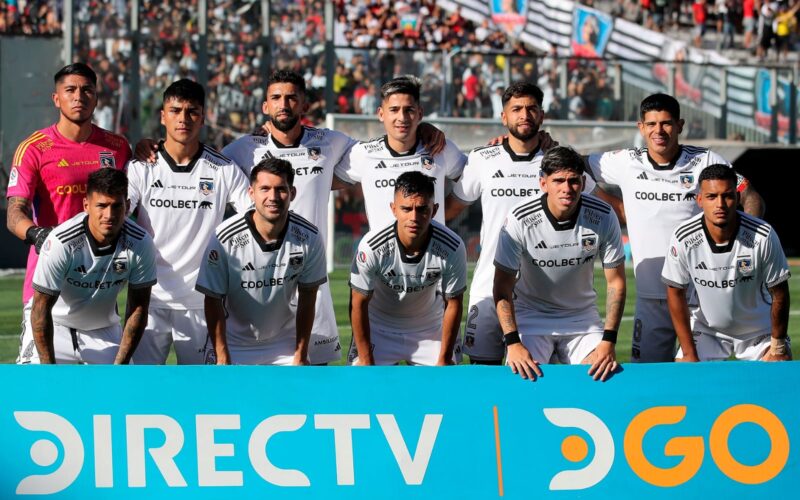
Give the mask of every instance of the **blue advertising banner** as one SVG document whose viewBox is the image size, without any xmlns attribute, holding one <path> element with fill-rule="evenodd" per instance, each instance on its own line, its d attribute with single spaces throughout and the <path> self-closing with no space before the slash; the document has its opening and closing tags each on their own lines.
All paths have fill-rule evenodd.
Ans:
<svg viewBox="0 0 800 500">
<path fill-rule="evenodd" d="M 543 494 L 555 497 L 627 497 L 672 498 L 676 496 L 760 497 L 796 494 L 800 452 L 790 444 L 800 438 L 800 363 L 724 363 L 630 366 L 605 383 L 592 381 L 584 367 L 546 366 L 541 380 L 526 382 L 503 367 L 410 368 L 282 367 L 202 367 L 0 366 L 5 391 L 0 408 L 0 434 L 4 448 L 0 458 L 0 498 L 34 495 L 57 498 L 229 498 L 233 497 L 307 498 L 311 495 L 328 498 L 529 498 Z"/>
</svg>

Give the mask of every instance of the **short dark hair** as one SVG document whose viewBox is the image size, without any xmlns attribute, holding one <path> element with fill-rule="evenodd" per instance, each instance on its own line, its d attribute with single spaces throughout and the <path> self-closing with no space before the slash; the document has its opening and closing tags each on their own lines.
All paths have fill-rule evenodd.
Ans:
<svg viewBox="0 0 800 500">
<path fill-rule="evenodd" d="M 70 75 L 76 75 L 81 76 L 90 81 L 93 86 L 97 86 L 97 75 L 88 65 L 79 62 L 62 67 L 54 76 L 54 84 L 59 84 L 65 78 Z"/>
<path fill-rule="evenodd" d="M 101 168 L 89 174 L 87 183 L 86 196 L 88 197 L 93 193 L 97 193 L 115 197 L 121 196 L 127 199 L 128 195 L 128 180 L 124 171 L 111 168 Z"/>
<path fill-rule="evenodd" d="M 271 157 L 262 160 L 251 169 L 250 176 L 250 186 L 254 185 L 260 173 L 265 172 L 280 176 L 285 178 L 290 187 L 293 186 L 294 175 L 294 171 L 290 162 L 279 158 Z"/>
<path fill-rule="evenodd" d="M 504 92 L 501 99 L 504 107 L 512 98 L 527 97 L 533 97 L 541 107 L 543 100 L 543 91 L 538 86 L 526 81 L 518 81 L 511 84 Z"/>
<path fill-rule="evenodd" d="M 382 85 L 380 90 L 382 103 L 391 96 L 397 94 L 401 94 L 410 95 L 418 103 L 420 99 L 420 91 L 421 85 L 419 79 L 412 75 L 404 75 L 406 76 L 397 77 Z"/>
<path fill-rule="evenodd" d="M 649 96 L 642 100 L 640 107 L 640 118 L 644 119 L 645 114 L 651 111 L 667 111 L 675 121 L 680 119 L 680 104 L 674 97 L 663 93 L 657 93 Z"/>
<path fill-rule="evenodd" d="M 176 81 L 169 85 L 163 94 L 163 104 L 172 99 L 189 102 L 205 107 L 205 91 L 202 85 L 194 81 L 185 78 Z"/>
<path fill-rule="evenodd" d="M 306 86 L 304 78 L 297 72 L 289 70 L 277 70 L 271 74 L 267 82 L 266 88 L 268 89 L 271 85 L 279 83 L 286 83 L 291 84 L 298 88 L 304 96 L 306 93 Z"/>
<path fill-rule="evenodd" d="M 575 172 L 582 175 L 585 171 L 585 165 L 583 157 L 573 149 L 567 146 L 557 146 L 550 149 L 544 154 L 541 164 L 541 171 L 545 176 L 550 175 L 558 171 L 567 170 Z"/>
<path fill-rule="evenodd" d="M 698 186 L 700 186 L 704 180 L 723 180 L 731 182 L 735 188 L 738 182 L 737 174 L 734 169 L 724 164 L 712 164 L 703 169 L 698 180 Z"/>
<path fill-rule="evenodd" d="M 403 172 L 396 180 L 394 190 L 395 194 L 401 192 L 406 197 L 413 195 L 421 195 L 430 198 L 434 198 L 435 188 L 435 178 L 426 175 L 418 171 Z"/>
</svg>

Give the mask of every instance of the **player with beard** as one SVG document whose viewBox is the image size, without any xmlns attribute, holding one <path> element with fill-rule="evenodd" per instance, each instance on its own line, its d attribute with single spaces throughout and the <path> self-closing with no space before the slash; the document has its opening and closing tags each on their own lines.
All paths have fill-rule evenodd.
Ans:
<svg viewBox="0 0 800 500">
<path fill-rule="evenodd" d="M 51 97 L 59 113 L 58 123 L 38 131 L 20 143 L 15 153 L 9 177 L 7 194 L 8 198 L 7 227 L 16 236 L 30 245 L 23 291 L 23 316 L 19 363 L 28 363 L 35 354 L 34 344 L 30 326 L 30 316 L 33 294 L 32 280 L 41 247 L 53 227 L 63 223 L 82 211 L 88 176 L 93 172 L 104 167 L 122 170 L 130 158 L 130 148 L 125 138 L 95 126 L 91 121 L 97 102 L 97 76 L 91 68 L 82 63 L 73 63 L 59 70 L 54 77 L 55 89 Z"/>
<path fill-rule="evenodd" d="M 543 93 L 537 86 L 525 81 L 514 83 L 506 89 L 502 97 L 503 107 L 501 118 L 509 133 L 500 144 L 478 148 L 470 152 L 463 175 L 448 198 L 446 219 L 451 220 L 470 204 L 480 199 L 482 214 L 482 222 L 480 243 L 481 251 L 474 273 L 469 295 L 470 299 L 466 321 L 463 352 L 469 355 L 473 364 L 501 365 L 504 354 L 503 333 L 498 320 L 492 292 L 494 273 L 493 261 L 501 226 L 510 209 L 521 201 L 538 197 L 541 193 L 539 182 L 541 160 L 544 154 L 540 147 L 540 137 L 538 133 L 544 118 L 544 112 L 541 107 Z M 585 191 L 592 192 L 596 183 L 587 176 Z"/>
</svg>

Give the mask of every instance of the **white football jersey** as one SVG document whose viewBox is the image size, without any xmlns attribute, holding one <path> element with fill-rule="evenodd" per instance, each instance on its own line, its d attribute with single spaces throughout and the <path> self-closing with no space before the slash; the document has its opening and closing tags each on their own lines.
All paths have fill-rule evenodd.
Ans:
<svg viewBox="0 0 800 500">
<path fill-rule="evenodd" d="M 43 245 L 33 278 L 33 288 L 40 293 L 59 297 L 52 310 L 53 322 L 83 331 L 119 325 L 120 318 L 117 312 L 117 297 L 126 285 L 132 289 L 150 287 L 156 283 L 156 256 L 152 239 L 142 228 L 131 221 L 126 220 L 117 241 L 107 247 L 99 248 L 96 241 L 89 232 L 87 213 L 80 213 L 54 228 Z"/>
<path fill-rule="evenodd" d="M 724 158 L 705 148 L 683 145 L 675 160 L 668 165 L 659 165 L 650 158 L 646 149 L 627 149 L 588 156 L 588 162 L 597 181 L 619 186 L 622 194 L 635 271 L 637 296 L 649 299 L 666 299 L 666 289 L 660 278 L 666 251 L 673 229 L 700 211 L 695 199 L 698 192 L 698 178 L 703 169 L 712 164 L 730 165 Z M 744 180 L 740 176 L 740 185 Z"/>
<path fill-rule="evenodd" d="M 150 308 L 203 309 L 203 296 L 194 289 L 204 251 L 215 229 L 223 220 L 227 203 L 232 203 L 239 213 L 245 212 L 252 204 L 248 192 L 249 183 L 241 170 L 230 160 L 207 146 L 202 145 L 196 156 L 189 164 L 178 166 L 161 144 L 155 163 L 132 161 L 128 167 L 130 210 L 138 209 L 137 223 L 151 235 L 157 250 L 158 284 L 152 289 Z"/>
<path fill-rule="evenodd" d="M 280 335 L 296 335 L 296 290 L 317 287 L 327 281 L 325 253 L 318 229 L 305 219 L 291 212 L 282 238 L 276 242 L 266 243 L 256 229 L 253 220 L 254 209 L 226 220 L 218 227 L 207 248 L 196 286 L 197 290 L 206 295 L 223 299 L 227 313 L 226 328 L 228 345 L 244 347 L 266 343 Z"/>
<path fill-rule="evenodd" d="M 368 221 L 371 229 L 382 228 L 393 223 L 395 219 L 389 205 L 393 201 L 395 180 L 404 172 L 417 171 L 436 179 L 434 201 L 440 206 L 434 220 L 444 224 L 445 179 L 456 180 L 461 176 L 467 158 L 451 141 L 447 140 L 444 150 L 435 156 L 431 156 L 425 146 L 418 142 L 408 153 L 402 154 L 393 150 L 385 137 L 355 145 L 352 149 L 348 161 L 337 174 L 343 181 L 353 184 L 361 183 Z"/>
<path fill-rule="evenodd" d="M 695 330 L 711 334 L 719 333 L 744 340 L 771 332 L 771 299 L 768 289 L 788 280 L 790 276 L 789 267 L 778 237 L 770 224 L 739 211 L 740 222 L 737 234 L 727 245 L 720 246 L 715 243 L 708 232 L 703 214 L 699 214 L 677 227 L 673 233 L 663 268 L 662 279 L 666 285 L 684 289 L 692 287 L 700 308 L 691 307 Z"/>
<path fill-rule="evenodd" d="M 480 198 L 482 214 L 480 241 L 481 251 L 475 269 L 470 289 L 470 297 L 492 297 L 494 270 L 493 262 L 500 230 L 510 209 L 520 202 L 540 196 L 540 166 L 544 153 L 538 149 L 527 155 L 518 155 L 509 147 L 507 138 L 500 145 L 477 148 L 470 153 L 461 178 L 454 186 L 452 194 L 463 203 L 471 204 Z M 590 193 L 596 185 L 590 175 L 586 175 L 584 192 Z"/>
<path fill-rule="evenodd" d="M 402 333 L 429 332 L 433 329 L 441 329 L 444 311 L 443 304 L 436 294 L 437 290 L 446 298 L 456 297 L 466 290 L 466 249 L 458 235 L 436 221 L 432 221 L 429 241 L 425 252 L 413 257 L 408 257 L 397 236 L 396 222 L 377 231 L 369 231 L 361 240 L 351 268 L 350 286 L 358 292 L 371 297 L 369 305 L 369 319 L 371 324 Z"/>
<path fill-rule="evenodd" d="M 290 207 L 292 211 L 313 223 L 321 233 L 323 242 L 327 242 L 328 224 L 328 202 L 334 175 L 347 168 L 339 163 L 347 162 L 351 147 L 359 142 L 342 133 L 327 129 L 319 129 L 311 127 L 303 127 L 302 134 L 296 145 L 284 146 L 276 142 L 272 136 L 245 135 L 223 148 L 223 153 L 234 160 L 244 171 L 248 177 L 253 166 L 268 157 L 284 159 L 291 163 L 295 173 L 294 184 L 297 194 Z"/>
<path fill-rule="evenodd" d="M 579 206 L 572 218 L 564 223 L 557 221 L 547 207 L 547 194 L 536 199 L 517 204 L 506 217 L 506 222 L 501 229 L 494 263 L 496 267 L 505 272 L 520 275 L 515 287 L 515 309 L 517 316 L 531 315 L 581 323 L 599 321 L 594 286 L 594 263 L 599 259 L 604 268 L 614 268 L 624 263 L 625 258 L 619 223 L 610 206 L 594 196 L 582 194 Z"/>
</svg>

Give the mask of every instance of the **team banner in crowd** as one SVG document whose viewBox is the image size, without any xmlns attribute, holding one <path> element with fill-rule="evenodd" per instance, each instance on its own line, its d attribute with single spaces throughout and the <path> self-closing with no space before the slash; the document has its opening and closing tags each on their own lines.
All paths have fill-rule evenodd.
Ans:
<svg viewBox="0 0 800 500">
<path fill-rule="evenodd" d="M 269 498 L 350 497 L 390 498 L 531 498 L 543 492 L 565 496 L 673 498 L 677 495 L 735 497 L 777 497 L 795 491 L 800 452 L 792 443 L 800 439 L 800 363 L 729 363 L 629 366 L 604 384 L 586 376 L 586 367 L 545 366 L 544 377 L 535 382 L 523 380 L 504 367 L 409 368 L 281 367 L 200 367 L 0 366 L 6 392 L 0 411 L 0 431 L 4 448 L 0 461 L 0 499 L 16 495 L 61 498 L 230 498 L 234 495 Z"/>
</svg>

